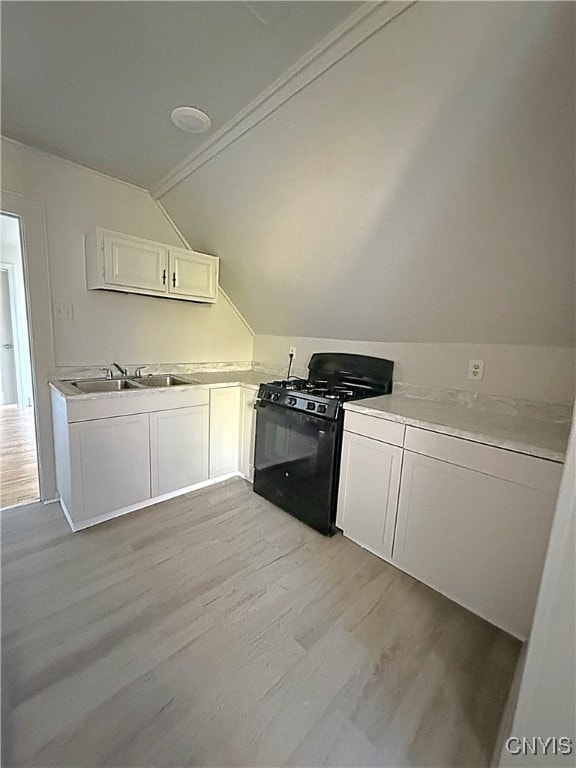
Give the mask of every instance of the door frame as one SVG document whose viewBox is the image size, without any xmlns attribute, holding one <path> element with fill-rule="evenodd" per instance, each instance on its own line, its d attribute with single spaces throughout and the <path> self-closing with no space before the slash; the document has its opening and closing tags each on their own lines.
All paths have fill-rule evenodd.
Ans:
<svg viewBox="0 0 576 768">
<path fill-rule="evenodd" d="M 22 261 L 31 364 L 33 400 L 37 448 L 40 501 L 49 502 L 57 500 L 50 394 L 48 383 L 55 369 L 54 340 L 45 217 L 43 206 L 40 201 L 21 194 L 1 189 L 0 211 L 19 218 Z"/>
</svg>

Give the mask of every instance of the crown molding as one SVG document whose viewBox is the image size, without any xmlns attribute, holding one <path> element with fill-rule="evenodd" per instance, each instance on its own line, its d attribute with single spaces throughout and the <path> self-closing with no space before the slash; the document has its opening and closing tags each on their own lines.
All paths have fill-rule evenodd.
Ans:
<svg viewBox="0 0 576 768">
<path fill-rule="evenodd" d="M 409 0 L 402 2 L 366 2 L 307 53 L 231 120 L 221 128 L 205 143 L 176 166 L 149 190 L 153 198 L 159 199 L 187 177 L 245 134 L 370 37 L 404 12 L 416 4 L 416 0 Z"/>
</svg>

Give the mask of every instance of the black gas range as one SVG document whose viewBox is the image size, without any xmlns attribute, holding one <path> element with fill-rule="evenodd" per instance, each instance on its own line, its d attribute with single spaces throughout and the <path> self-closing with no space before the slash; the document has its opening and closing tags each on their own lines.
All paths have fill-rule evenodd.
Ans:
<svg viewBox="0 0 576 768">
<path fill-rule="evenodd" d="M 343 402 L 390 393 L 392 389 L 393 361 L 368 356 L 338 353 L 316 353 L 310 358 L 308 379 L 293 377 L 283 381 L 273 381 L 260 386 L 256 403 L 257 416 L 256 429 L 254 491 L 325 535 L 334 534 L 343 421 Z"/>
</svg>

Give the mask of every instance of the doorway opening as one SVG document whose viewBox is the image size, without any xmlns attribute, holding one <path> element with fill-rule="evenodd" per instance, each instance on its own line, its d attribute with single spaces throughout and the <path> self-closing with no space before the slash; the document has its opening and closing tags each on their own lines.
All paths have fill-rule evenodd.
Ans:
<svg viewBox="0 0 576 768">
<path fill-rule="evenodd" d="M 39 478 L 30 341 L 28 322 L 21 225 L 19 217 L 2 212 L 0 231 L 0 434 L 0 509 L 33 502 L 39 500 Z"/>
</svg>

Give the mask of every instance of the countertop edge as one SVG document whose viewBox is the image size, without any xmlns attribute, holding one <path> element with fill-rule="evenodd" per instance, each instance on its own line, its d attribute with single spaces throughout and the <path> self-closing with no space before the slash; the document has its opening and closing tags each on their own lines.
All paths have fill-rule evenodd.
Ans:
<svg viewBox="0 0 576 768">
<path fill-rule="evenodd" d="M 83 393 L 74 389 L 68 380 L 52 380 L 48 382 L 49 387 L 56 393 L 68 401 L 81 401 L 114 399 L 121 396 L 136 397 L 145 393 L 155 393 L 171 391 L 188 391 L 196 389 L 229 388 L 236 386 L 241 386 L 257 390 L 260 384 L 243 380 L 239 376 L 238 380 L 230 381 L 196 382 L 168 387 L 157 387 L 147 386 L 119 391 Z"/>
<path fill-rule="evenodd" d="M 429 431 L 470 441 L 558 463 L 563 464 L 565 460 L 565 452 L 558 451 L 512 439 L 508 439 L 488 434 L 481 431 L 468 430 L 455 426 L 451 426 L 431 420 L 420 419 L 387 411 L 369 406 L 365 406 L 358 402 L 350 402 L 344 404 L 344 410 L 353 412 L 368 416 L 411 426 Z"/>
</svg>

